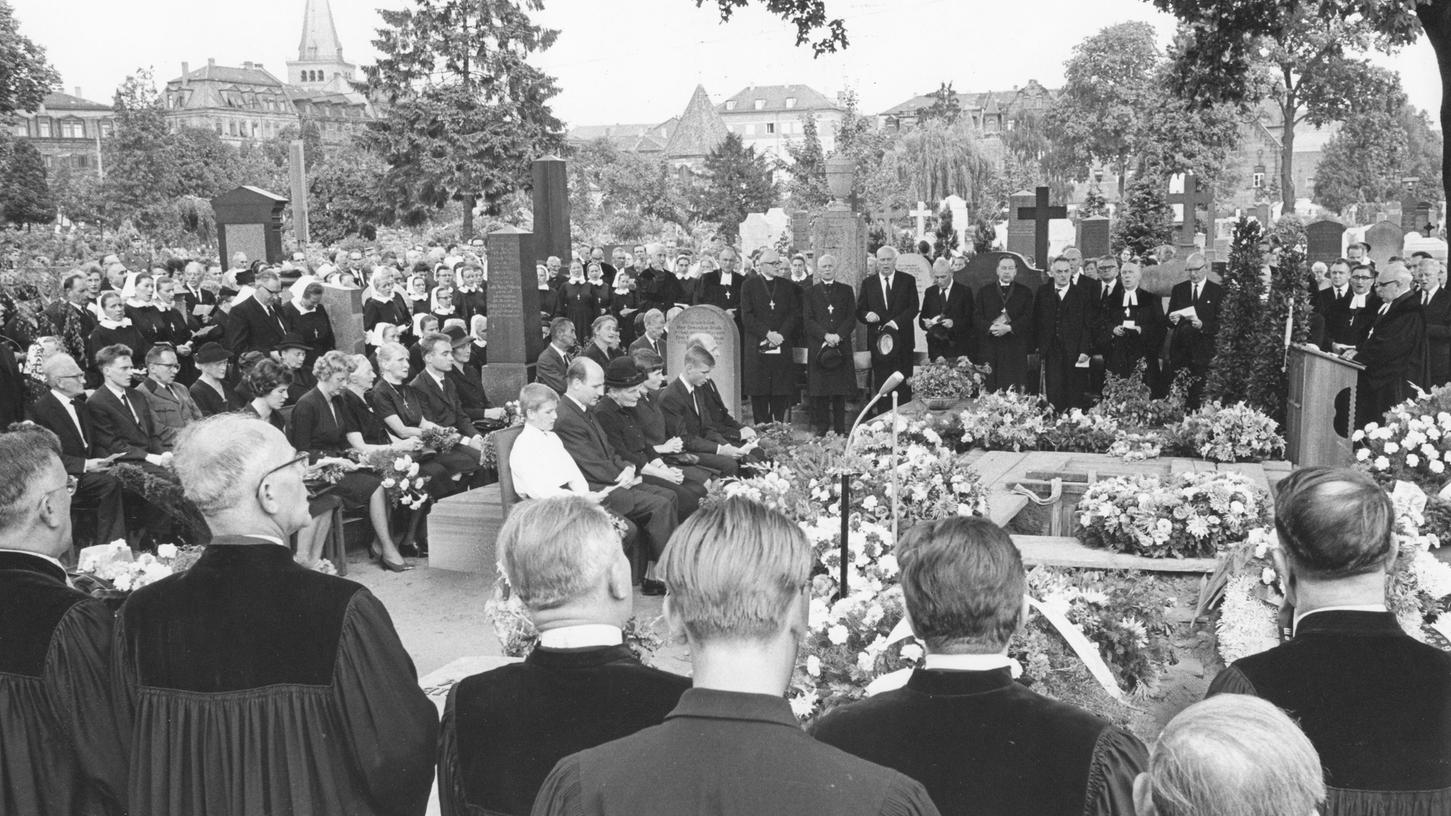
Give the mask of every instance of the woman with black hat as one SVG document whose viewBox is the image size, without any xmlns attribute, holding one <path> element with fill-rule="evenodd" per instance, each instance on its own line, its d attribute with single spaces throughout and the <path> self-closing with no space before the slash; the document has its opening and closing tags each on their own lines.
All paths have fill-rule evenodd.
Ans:
<svg viewBox="0 0 1451 816">
<path fill-rule="evenodd" d="M 193 357 L 200 374 L 189 390 L 193 400 L 206 416 L 238 410 L 243 402 L 233 387 L 225 382 L 228 371 L 230 354 L 216 342 L 209 342 L 198 348 Z"/>
<path fill-rule="evenodd" d="M 707 491 L 702 480 L 688 479 L 683 468 L 668 465 L 648 440 L 631 411 L 642 401 L 647 374 L 639 368 L 632 357 L 626 356 L 611 361 L 606 369 L 605 380 L 606 395 L 596 404 L 595 415 L 618 456 L 634 467 L 646 484 L 670 490 L 675 494 L 679 521 L 683 520 L 696 510 Z"/>
<path fill-rule="evenodd" d="M 808 354 L 807 371 L 807 394 L 811 401 L 813 430 L 818 435 L 825 435 L 828 430 L 845 434 L 845 403 L 848 398 L 854 398 L 858 391 L 852 342 L 856 326 L 855 310 L 856 298 L 850 285 L 835 281 L 836 258 L 828 254 L 819 259 L 817 272 L 819 284 L 806 288 L 803 299 L 805 333 Z"/>
<path fill-rule="evenodd" d="M 293 381 L 288 393 L 288 406 L 295 405 L 299 399 L 316 385 L 316 380 L 305 366 L 306 357 L 311 348 L 296 332 L 289 331 L 283 335 L 282 339 L 273 349 L 275 355 L 280 362 L 292 372 Z"/>
</svg>

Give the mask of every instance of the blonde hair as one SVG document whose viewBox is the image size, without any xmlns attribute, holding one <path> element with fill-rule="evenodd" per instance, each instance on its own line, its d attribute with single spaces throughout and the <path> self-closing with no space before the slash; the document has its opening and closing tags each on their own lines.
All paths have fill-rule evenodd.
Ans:
<svg viewBox="0 0 1451 816">
<path fill-rule="evenodd" d="M 511 588 L 529 609 L 539 611 L 555 608 L 588 594 L 600 584 L 617 558 L 623 557 L 621 539 L 606 510 L 582 496 L 560 496 L 524 502 L 512 508 L 497 540 L 498 566 Z"/>
<path fill-rule="evenodd" d="M 812 559 L 811 548 L 801 528 L 781 513 L 741 497 L 731 497 L 717 506 L 697 511 L 676 530 L 658 564 L 660 574 L 670 593 L 670 602 L 689 635 L 700 642 L 713 639 L 766 639 L 781 631 L 794 601 L 806 586 Z"/>
</svg>

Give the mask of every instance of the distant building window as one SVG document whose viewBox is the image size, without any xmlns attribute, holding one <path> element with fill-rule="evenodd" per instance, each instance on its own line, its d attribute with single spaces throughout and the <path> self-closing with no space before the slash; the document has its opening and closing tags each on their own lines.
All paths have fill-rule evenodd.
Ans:
<svg viewBox="0 0 1451 816">
<path fill-rule="evenodd" d="M 45 118 L 40 118 L 36 120 L 38 128 L 38 136 L 42 138 L 49 138 L 52 134 L 51 123 L 49 119 Z"/>
<path fill-rule="evenodd" d="M 1261 172 L 1253 172 L 1252 185 L 1253 189 L 1262 189 L 1264 185 L 1264 180 L 1265 174 Z"/>
<path fill-rule="evenodd" d="M 23 121 L 14 123 L 13 132 L 15 136 L 24 138 L 29 136 L 27 123 Z"/>
<path fill-rule="evenodd" d="M 737 102 L 734 100 L 728 100 L 726 103 L 726 111 L 734 111 L 736 108 Z"/>
<path fill-rule="evenodd" d="M 787 97 L 785 100 L 785 108 L 795 108 L 797 103 L 797 99 L 793 97 Z"/>
<path fill-rule="evenodd" d="M 754 109 L 760 110 L 764 109 L 765 105 L 765 99 L 754 99 Z"/>
<path fill-rule="evenodd" d="M 100 123 L 100 132 L 102 138 L 108 138 L 112 136 L 112 125 L 111 121 L 107 120 Z"/>
<path fill-rule="evenodd" d="M 774 134 L 776 131 L 776 127 L 775 123 L 766 123 L 766 134 Z"/>
<path fill-rule="evenodd" d="M 79 120 L 67 120 L 61 122 L 61 129 L 62 137 L 68 139 L 81 139 L 85 137 L 83 122 Z"/>
<path fill-rule="evenodd" d="M 73 157 L 75 167 L 82 169 L 87 169 L 90 165 L 90 157 L 84 154 L 80 154 Z"/>
</svg>

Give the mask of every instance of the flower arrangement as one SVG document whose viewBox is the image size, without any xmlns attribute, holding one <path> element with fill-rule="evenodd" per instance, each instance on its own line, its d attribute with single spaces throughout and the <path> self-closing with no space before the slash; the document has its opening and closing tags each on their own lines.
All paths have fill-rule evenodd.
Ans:
<svg viewBox="0 0 1451 816">
<path fill-rule="evenodd" d="M 1269 497 L 1254 482 L 1242 474 L 1231 472 L 1179 473 L 1166 483 L 1153 476 L 1142 474 L 1113 477 L 1092 483 L 1077 505 L 1078 535 L 1086 545 L 1155 558 L 1211 557 L 1229 545 L 1244 539 L 1251 529 L 1263 525 L 1269 517 Z"/>
<path fill-rule="evenodd" d="M 423 429 L 420 438 L 425 451 L 437 453 L 445 453 L 450 451 L 460 443 L 462 436 L 455 428 L 434 425 Z"/>
<path fill-rule="evenodd" d="M 1127 462 L 1143 461 L 1158 458 L 1161 454 L 1163 443 L 1162 437 L 1156 433 L 1127 433 L 1121 431 L 1106 451 L 1108 455 L 1115 456 Z"/>
<path fill-rule="evenodd" d="M 1141 362 L 1128 377 L 1119 377 L 1111 373 L 1106 374 L 1105 384 L 1100 401 L 1093 407 L 1092 412 L 1113 418 L 1123 427 L 1143 429 L 1169 426 L 1180 422 L 1184 418 L 1189 376 L 1187 370 L 1180 373 L 1172 383 L 1168 394 L 1162 398 L 1154 398 L 1151 390 L 1144 380 L 1146 366 Z"/>
<path fill-rule="evenodd" d="M 1448 479 L 1446 473 L 1451 463 L 1451 410 L 1432 411 L 1442 399 L 1451 403 L 1451 388 L 1443 387 L 1427 398 L 1402 405 L 1387 413 L 1383 423 L 1372 422 L 1352 434 L 1357 466 L 1388 488 L 1398 481 L 1408 481 L 1427 491 L 1437 492 Z"/>
<path fill-rule="evenodd" d="M 1169 437 L 1184 449 L 1208 460 L 1223 462 L 1263 461 L 1283 454 L 1285 444 L 1274 419 L 1242 402 L 1226 407 L 1215 401 L 1186 416 L 1179 425 L 1168 430 Z"/>
<path fill-rule="evenodd" d="M 1122 433 L 1117 420 L 1113 416 L 1103 413 L 1087 412 L 1074 408 L 1056 418 L 1053 425 L 1047 430 L 1043 438 L 1045 445 L 1059 451 L 1096 452 L 1110 450 Z"/>
<path fill-rule="evenodd" d="M 953 360 L 939 358 L 919 368 L 908 380 L 915 397 L 931 404 L 938 401 L 949 403 L 977 396 L 991 368 L 985 365 L 974 365 L 968 357 L 963 356 Z"/>
<path fill-rule="evenodd" d="M 423 489 L 429 478 L 419 474 L 419 464 L 409 455 L 387 450 L 382 450 L 362 456 L 362 464 L 382 475 L 382 483 L 391 506 L 397 507 L 401 506 L 416 510 L 421 508 L 430 499 Z"/>
<path fill-rule="evenodd" d="M 1131 694 L 1143 696 L 1153 691 L 1165 668 L 1173 659 L 1169 638 L 1170 630 L 1165 618 L 1166 596 L 1151 578 L 1141 573 L 1087 570 L 1057 571 L 1038 566 L 1028 573 L 1028 592 L 1046 607 L 1058 609 L 1095 644 L 1120 687 Z M 1047 628 L 1047 624 L 1036 617 L 1030 625 Z"/>
<path fill-rule="evenodd" d="M 169 576 L 189 569 L 199 558 L 204 548 L 200 546 L 178 546 L 174 544 L 159 544 L 155 553 L 145 552 L 135 555 L 123 539 L 108 544 L 96 545 L 84 548 L 79 552 L 77 566 L 73 578 L 78 588 L 99 599 L 118 603 L 132 592 Z"/>
<path fill-rule="evenodd" d="M 538 633 L 521 601 L 508 592 L 504 579 L 499 578 L 500 588 L 490 600 L 485 603 L 485 614 L 493 627 L 505 656 L 522 658 L 528 656 L 538 644 Z M 656 630 L 661 619 L 657 618 L 641 623 L 637 617 L 631 616 L 622 629 L 625 644 L 645 665 L 651 665 L 654 653 L 663 645 L 663 640 Z"/>
<path fill-rule="evenodd" d="M 961 433 L 964 444 L 995 450 L 1022 451 L 1036 448 L 1050 424 L 1045 408 L 1038 397 L 1011 391 L 1001 391 L 982 394 L 972 406 L 960 412 Z"/>
<path fill-rule="evenodd" d="M 880 676 L 899 669 L 912 667 L 925 656 L 922 647 L 909 638 L 893 642 L 890 637 L 904 615 L 904 606 L 900 587 L 894 585 L 879 591 L 855 590 L 845 598 L 830 602 L 829 582 L 817 581 L 813 585 L 807 634 L 800 647 L 787 698 L 796 716 L 804 720 L 865 696 L 867 686 Z"/>
</svg>

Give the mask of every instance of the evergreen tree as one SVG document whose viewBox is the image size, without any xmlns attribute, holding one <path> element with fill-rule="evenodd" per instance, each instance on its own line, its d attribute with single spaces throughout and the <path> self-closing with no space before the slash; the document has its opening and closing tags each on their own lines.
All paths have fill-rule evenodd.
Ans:
<svg viewBox="0 0 1451 816">
<path fill-rule="evenodd" d="M 934 235 L 933 247 L 934 257 L 940 258 L 949 257 L 960 244 L 958 237 L 954 229 L 952 212 L 950 208 L 944 205 L 938 215 L 937 225 Z"/>
<path fill-rule="evenodd" d="M 368 240 L 375 239 L 380 208 L 379 183 L 387 169 L 381 159 L 361 146 L 349 145 L 334 149 L 330 158 L 308 176 L 309 228 L 311 240 L 326 244 L 333 244 L 350 235 L 359 235 Z"/>
<path fill-rule="evenodd" d="M 819 136 L 818 128 L 814 114 L 808 114 L 803 124 L 803 139 L 800 144 L 788 143 L 785 149 L 792 162 L 789 171 L 791 176 L 786 188 L 793 207 L 803 210 L 815 210 L 825 207 L 831 199 L 826 180 L 825 154 Z"/>
<path fill-rule="evenodd" d="M 984 218 L 979 218 L 975 225 L 973 233 L 973 246 L 975 255 L 993 251 L 997 238 L 996 231 L 992 223 Z"/>
<path fill-rule="evenodd" d="M 1206 384 L 1206 396 L 1226 404 L 1242 401 L 1284 424 L 1288 386 L 1284 352 L 1286 322 L 1292 321 L 1291 342 L 1304 342 L 1307 335 L 1310 296 L 1305 258 L 1292 246 L 1281 255 L 1281 267 L 1271 276 L 1267 297 L 1262 276 L 1263 265 L 1258 243 L 1267 235 L 1258 222 L 1242 218 L 1236 226 L 1226 275 L 1222 282 L 1227 292 L 1221 306 L 1215 353 Z"/>
<path fill-rule="evenodd" d="M 776 205 L 779 197 L 777 186 L 771 178 L 771 169 L 765 157 L 757 154 L 754 148 L 745 146 L 739 134 L 732 133 L 705 159 L 704 178 L 694 192 L 694 208 L 697 218 L 721 224 L 721 234 L 732 240 L 738 236 L 739 226 L 750 212 L 763 212 Z"/>
<path fill-rule="evenodd" d="M 56 204 L 47 181 L 44 160 L 36 147 L 27 140 L 14 140 L 9 147 L 3 175 L 0 179 L 0 217 L 13 224 L 22 225 L 50 223 L 55 218 Z"/>
<path fill-rule="evenodd" d="M 473 203 L 481 197 L 486 214 L 496 214 L 515 192 L 528 187 L 532 160 L 562 147 L 562 125 L 547 104 L 558 91 L 555 80 L 528 62 L 529 56 L 553 46 L 559 31 L 539 27 L 527 14 L 542 7 L 540 0 L 415 0 L 409 9 L 380 11 L 386 25 L 373 42 L 381 56 L 375 65 L 365 67 L 366 81 L 358 87 L 386 102 L 385 114 L 370 124 L 363 141 L 390 166 L 383 179 L 382 200 L 388 204 L 386 219 L 416 226 L 453 201 L 463 202 L 462 237 L 473 235 Z"/>
<path fill-rule="evenodd" d="M 1113 225 L 1114 245 L 1119 248 L 1127 246 L 1137 255 L 1144 256 L 1171 240 L 1173 227 L 1173 212 L 1167 201 L 1167 180 L 1154 174 L 1140 173 L 1128 184 L 1125 205 L 1122 215 Z"/>
</svg>

